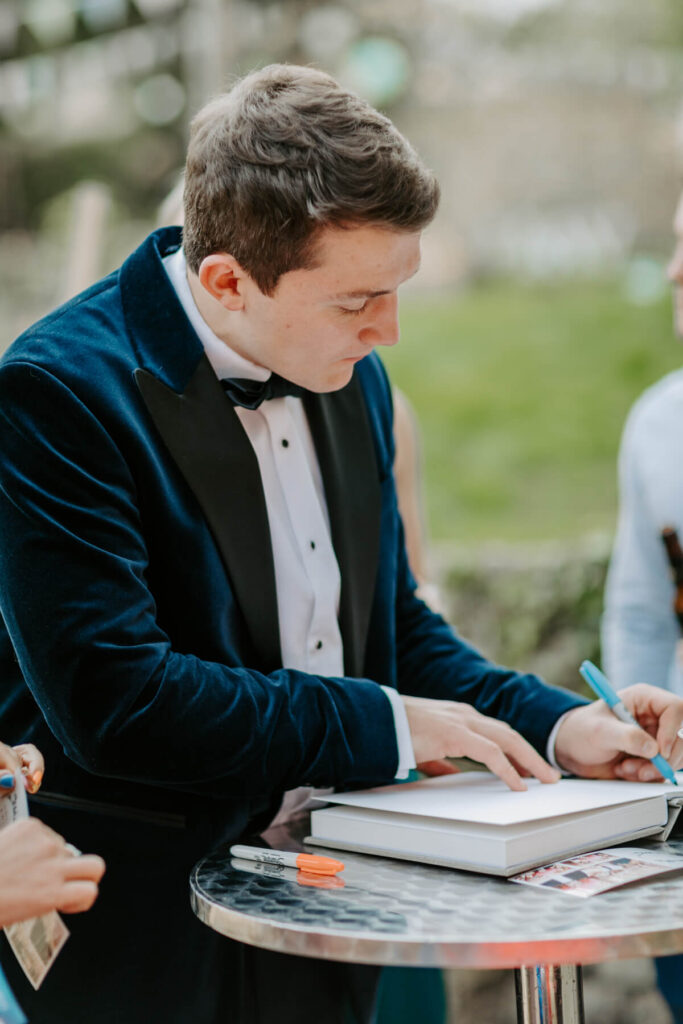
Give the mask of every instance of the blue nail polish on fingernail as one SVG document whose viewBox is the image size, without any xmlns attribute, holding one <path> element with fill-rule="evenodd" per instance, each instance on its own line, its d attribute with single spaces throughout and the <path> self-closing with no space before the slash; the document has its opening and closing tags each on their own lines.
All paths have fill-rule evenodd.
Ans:
<svg viewBox="0 0 683 1024">
<path fill-rule="evenodd" d="M 8 773 L 0 776 L 0 787 L 7 789 L 11 789 L 14 788 L 15 781 L 14 774 Z"/>
</svg>

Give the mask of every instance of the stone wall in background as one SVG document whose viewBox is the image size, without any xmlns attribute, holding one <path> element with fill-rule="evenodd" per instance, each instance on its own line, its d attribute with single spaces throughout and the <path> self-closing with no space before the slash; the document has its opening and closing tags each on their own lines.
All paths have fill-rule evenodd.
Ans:
<svg viewBox="0 0 683 1024">
<path fill-rule="evenodd" d="M 599 535 L 569 542 L 544 542 L 538 545 L 516 544 L 494 544 L 468 549 L 456 546 L 444 546 L 434 550 L 432 560 L 446 616 L 462 636 L 496 661 L 523 671 L 535 672 L 551 683 L 584 692 L 577 668 L 586 657 L 599 662 L 599 632 L 604 584 L 611 542 L 611 537 Z"/>
</svg>

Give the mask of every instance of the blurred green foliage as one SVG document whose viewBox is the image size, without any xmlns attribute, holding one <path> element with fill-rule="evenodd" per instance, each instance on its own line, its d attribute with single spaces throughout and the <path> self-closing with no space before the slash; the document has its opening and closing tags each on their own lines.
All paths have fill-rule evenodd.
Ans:
<svg viewBox="0 0 683 1024">
<path fill-rule="evenodd" d="M 461 634 L 495 661 L 521 670 L 534 672 L 551 682 L 589 695 L 576 668 L 585 657 L 600 661 L 599 629 L 609 545 L 584 541 L 558 542 L 542 545 L 523 544 L 482 547 L 468 553 L 458 549 L 441 552 L 438 569 L 447 616 Z"/>
<path fill-rule="evenodd" d="M 456 297 L 408 298 L 402 303 L 402 343 L 382 353 L 394 383 L 403 389 L 414 405 L 421 427 L 428 522 L 432 538 L 465 541 L 498 538 L 513 540 L 572 537 L 596 530 L 612 531 L 616 513 L 616 459 L 620 434 L 629 406 L 644 388 L 680 364 L 683 354 L 673 336 L 669 295 L 646 307 L 627 303 L 618 280 L 577 281 L 529 287 L 513 282 L 483 284 Z"/>
</svg>

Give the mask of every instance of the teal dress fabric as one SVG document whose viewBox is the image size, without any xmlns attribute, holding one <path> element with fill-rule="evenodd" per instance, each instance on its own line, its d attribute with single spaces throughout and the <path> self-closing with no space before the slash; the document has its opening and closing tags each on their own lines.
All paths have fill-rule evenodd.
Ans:
<svg viewBox="0 0 683 1024">
<path fill-rule="evenodd" d="M 380 982 L 376 1024 L 414 1024 L 417 1020 L 422 1024 L 445 1024 L 447 1007 L 442 970 L 430 968 L 390 967 L 383 970 Z"/>
<path fill-rule="evenodd" d="M 378 1006 L 375 1024 L 414 1024 L 417 1020 L 422 1024 L 446 1024 L 447 1007 L 443 971 L 435 968 L 385 967 L 382 972 L 378 993 Z M 411 770 L 407 782 L 416 781 L 420 776 L 418 772 Z"/>
</svg>

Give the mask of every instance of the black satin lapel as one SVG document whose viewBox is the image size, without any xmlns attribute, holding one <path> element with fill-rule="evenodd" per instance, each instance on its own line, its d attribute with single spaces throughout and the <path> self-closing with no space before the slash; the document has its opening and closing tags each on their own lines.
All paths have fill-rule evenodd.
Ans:
<svg viewBox="0 0 683 1024">
<path fill-rule="evenodd" d="M 183 394 L 178 394 L 144 369 L 135 370 L 136 383 L 149 412 L 170 453 L 196 497 L 205 515 L 229 575 L 259 658 L 259 667 L 268 672 L 282 667 L 273 558 L 265 500 L 257 459 L 250 443 L 207 359 L 203 355 Z"/>
<path fill-rule="evenodd" d="M 381 495 L 375 452 L 363 395 L 356 377 L 341 391 L 323 395 L 308 394 L 304 401 L 322 473 L 331 525 L 332 539 L 342 578 L 339 619 L 344 647 L 344 662 L 346 675 L 362 676 L 370 616 L 376 581 L 380 531 Z"/>
</svg>

